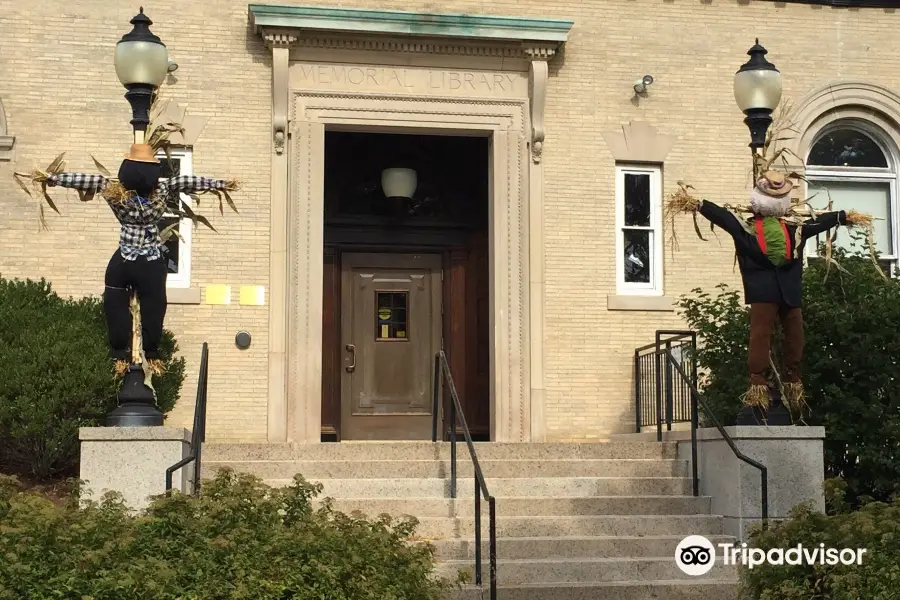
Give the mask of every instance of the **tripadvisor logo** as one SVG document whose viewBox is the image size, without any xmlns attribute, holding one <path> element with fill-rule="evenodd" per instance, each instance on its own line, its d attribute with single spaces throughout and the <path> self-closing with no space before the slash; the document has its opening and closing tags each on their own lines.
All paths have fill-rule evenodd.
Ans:
<svg viewBox="0 0 900 600">
<path fill-rule="evenodd" d="M 743 565 L 751 569 L 765 564 L 772 565 L 822 565 L 835 566 L 839 564 L 847 566 L 854 565 L 861 565 L 866 549 L 834 548 L 826 548 L 824 544 L 814 547 L 805 547 L 801 544 L 790 548 L 774 548 L 767 550 L 748 547 L 748 544 L 722 543 L 715 545 L 706 537 L 694 535 L 685 538 L 676 546 L 675 557 L 676 564 L 682 572 L 690 576 L 700 576 L 709 572 L 715 564 L 718 553 L 722 565 Z"/>
</svg>

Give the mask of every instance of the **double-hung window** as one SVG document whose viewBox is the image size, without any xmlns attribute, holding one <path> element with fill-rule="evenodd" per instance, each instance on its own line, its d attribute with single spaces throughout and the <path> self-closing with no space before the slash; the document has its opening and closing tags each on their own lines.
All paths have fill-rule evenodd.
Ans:
<svg viewBox="0 0 900 600">
<path fill-rule="evenodd" d="M 192 223 L 189 218 L 179 218 L 177 214 L 166 213 L 160 224 L 161 231 L 173 224 L 177 224 L 174 233 L 165 243 L 167 250 L 166 259 L 168 271 L 167 282 L 167 287 L 174 288 L 190 288 Z M 159 156 L 162 168 L 161 177 L 165 179 L 181 175 L 192 175 L 192 154 L 190 149 L 171 149 L 169 157 L 163 154 Z M 182 199 L 187 202 L 192 202 L 189 196 L 182 194 Z"/>
<path fill-rule="evenodd" d="M 830 198 L 833 210 L 857 210 L 878 218 L 874 222 L 874 241 L 884 267 L 892 272 L 898 258 L 898 230 L 900 226 L 897 202 L 898 170 L 895 152 L 886 141 L 889 137 L 867 122 L 848 119 L 838 121 L 821 132 L 813 143 L 807 160 L 806 175 L 809 182 L 808 195 L 813 197 L 810 203 L 818 212 L 826 210 Z M 855 239 L 851 230 L 839 226 L 834 243 L 852 253 L 867 253 L 866 242 Z M 824 235 L 809 241 L 806 251 L 808 256 L 817 256 L 818 244 L 825 240 Z"/>
<path fill-rule="evenodd" d="M 637 295 L 663 295 L 663 249 L 661 168 L 657 166 L 639 166 L 617 165 L 616 170 L 616 245 L 617 293 Z"/>
</svg>

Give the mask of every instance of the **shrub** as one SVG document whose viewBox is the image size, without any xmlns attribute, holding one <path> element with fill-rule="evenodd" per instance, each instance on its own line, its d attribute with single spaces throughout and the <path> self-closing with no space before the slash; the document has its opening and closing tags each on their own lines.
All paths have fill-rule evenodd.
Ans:
<svg viewBox="0 0 900 600">
<path fill-rule="evenodd" d="M 846 481 L 851 503 L 857 504 L 859 497 L 868 496 L 887 502 L 896 491 L 900 477 L 900 305 L 900 280 L 883 281 L 868 259 L 846 255 L 836 249 L 835 255 L 845 272 L 832 265 L 826 276 L 826 263 L 814 260 L 804 275 L 805 352 L 803 378 L 811 411 L 810 425 L 822 425 L 826 427 L 825 454 L 826 477 L 840 477 Z M 748 385 L 746 358 L 749 332 L 749 310 L 744 306 L 741 292 L 720 284 L 717 297 L 696 289 L 695 296 L 681 298 L 678 303 L 689 325 L 699 333 L 698 363 L 708 372 L 701 380 L 701 388 L 717 417 L 726 425 L 732 424 L 741 407 L 740 397 Z"/>
<path fill-rule="evenodd" d="M 807 504 L 795 508 L 790 519 L 773 525 L 769 531 L 757 531 L 751 536 L 750 545 L 767 551 L 773 548 L 789 549 L 800 544 L 811 550 L 820 547 L 842 549 L 866 549 L 861 565 L 764 565 L 741 570 L 742 596 L 749 600 L 893 600 L 898 597 L 897 587 L 900 579 L 900 498 L 891 504 L 875 502 L 867 504 L 857 511 L 848 512 L 843 496 L 847 485 L 839 480 L 830 480 L 829 503 L 838 513 L 830 516 L 811 510 Z"/>
<path fill-rule="evenodd" d="M 106 414 L 116 406 L 117 383 L 108 354 L 106 327 L 101 300 L 89 297 L 78 300 L 60 298 L 46 281 L 0 280 L 0 428 L 0 472 L 15 473 L 39 479 L 69 475 L 77 473 L 79 446 L 78 427 L 100 425 Z M 154 379 L 160 410 L 167 413 L 175 405 L 184 377 L 184 359 L 173 357 L 178 348 L 171 332 L 164 332 L 161 353 L 167 368 L 165 375 Z"/>
<path fill-rule="evenodd" d="M 386 516 L 374 521 L 335 512 L 328 502 L 316 510 L 311 503 L 322 487 L 307 483 L 298 475 L 287 488 L 270 488 L 254 477 L 224 470 L 204 485 L 198 497 L 177 495 L 157 498 L 144 514 L 133 516 L 113 495 L 80 508 L 76 500 L 60 508 L 38 496 L 14 491 L 0 482 L 0 590 L 0 600 L 43 600 L 53 598 L 104 600 L 392 600 L 437 600 L 450 583 L 433 578 L 434 550 L 429 544 L 409 544 L 416 525 L 414 520 L 393 521 Z"/>
</svg>

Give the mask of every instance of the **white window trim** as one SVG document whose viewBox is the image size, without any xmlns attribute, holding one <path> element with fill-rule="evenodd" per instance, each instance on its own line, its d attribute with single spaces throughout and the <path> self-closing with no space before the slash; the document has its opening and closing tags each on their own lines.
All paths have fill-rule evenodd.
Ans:
<svg viewBox="0 0 900 600">
<path fill-rule="evenodd" d="M 868 167 L 833 167 L 807 166 L 805 176 L 812 183 L 826 183 L 830 182 L 847 183 L 890 183 L 889 209 L 891 222 L 891 244 L 893 255 L 881 255 L 880 259 L 896 263 L 900 255 L 900 206 L 898 206 L 898 190 L 900 190 L 900 157 L 895 150 L 884 143 L 885 133 L 868 123 L 857 119 L 840 119 L 822 130 L 810 146 L 810 153 L 817 141 L 832 131 L 842 129 L 856 130 L 872 139 L 882 152 L 888 161 L 888 168 Z M 818 238 L 811 238 L 807 243 L 805 250 L 806 257 L 811 258 L 818 257 Z"/>
<path fill-rule="evenodd" d="M 182 218 L 179 225 L 179 231 L 181 238 L 179 248 L 179 268 L 177 274 L 167 274 L 167 288 L 189 288 L 191 279 L 191 263 L 193 222 L 188 218 Z M 193 175 L 192 152 L 191 148 L 178 148 L 169 150 L 171 157 L 180 160 L 180 175 Z M 182 200 L 190 203 L 192 199 L 186 194 L 181 194 Z M 168 212 L 164 216 L 176 216 Z M 160 159 L 164 158 L 163 154 Z"/>
<path fill-rule="evenodd" d="M 664 267 L 662 213 L 662 166 L 636 165 L 621 164 L 616 166 L 615 202 L 616 224 L 616 269 L 617 295 L 663 296 Z M 650 244 L 652 256 L 652 262 L 650 266 L 650 283 L 637 283 L 625 282 L 624 245 L 624 229 L 647 230 L 651 232 Z M 650 226 L 624 226 L 625 215 L 624 183 L 626 174 L 650 175 Z"/>
</svg>

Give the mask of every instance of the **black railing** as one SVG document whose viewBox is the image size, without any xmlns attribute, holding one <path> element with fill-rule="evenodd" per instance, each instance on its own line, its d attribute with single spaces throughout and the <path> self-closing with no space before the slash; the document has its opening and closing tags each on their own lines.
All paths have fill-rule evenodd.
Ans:
<svg viewBox="0 0 900 600">
<path fill-rule="evenodd" d="M 657 439 L 661 441 L 663 422 L 670 431 L 673 423 L 685 423 L 691 421 L 691 398 L 690 385 L 697 386 L 696 333 L 692 331 L 662 330 L 656 332 L 656 342 L 639 348 L 634 351 L 635 418 L 636 432 L 641 432 L 642 428 L 655 425 L 657 429 Z M 675 378 L 671 364 L 662 357 L 661 350 L 668 351 L 677 358 L 681 365 L 686 365 L 691 378 L 685 382 Z"/>
<path fill-rule="evenodd" d="M 457 420 L 461 426 L 473 465 L 474 477 L 475 552 L 475 584 L 482 586 L 482 547 L 481 524 L 481 504 L 482 494 L 489 506 L 489 559 L 490 581 L 490 600 L 497 600 L 496 573 L 496 500 L 489 492 L 479 463 L 474 445 L 444 351 L 440 351 L 434 358 L 432 441 L 437 443 L 438 422 L 442 389 L 442 384 L 446 383 L 451 400 L 450 405 L 449 433 L 451 448 L 451 470 L 450 493 L 451 498 L 457 498 L 457 457 L 456 440 Z"/>
<path fill-rule="evenodd" d="M 201 483 L 201 458 L 202 446 L 205 440 L 208 376 L 208 344 L 204 341 L 202 348 L 194 416 L 190 451 L 189 455 L 167 469 L 165 475 L 166 492 L 172 491 L 173 483 L 173 473 L 193 462 L 193 475 L 191 492 L 194 496 L 199 493 Z"/>
<path fill-rule="evenodd" d="M 642 402 L 641 393 L 648 387 L 655 392 L 652 407 L 656 410 L 657 440 L 662 440 L 662 411 L 664 390 L 687 389 L 688 401 L 688 419 L 691 424 L 691 463 L 693 496 L 699 496 L 699 477 L 697 431 L 699 426 L 699 408 L 703 409 L 708 420 L 717 430 L 736 457 L 743 462 L 759 470 L 760 474 L 761 510 L 763 528 L 768 527 L 768 484 L 767 469 L 764 465 L 741 452 L 716 417 L 697 388 L 696 333 L 691 331 L 671 331 L 661 330 L 656 332 L 656 343 L 635 350 L 635 390 L 638 397 L 636 405 L 638 411 L 647 404 Z M 674 401 L 674 395 L 670 393 L 666 395 L 666 415 L 678 414 L 679 420 L 666 418 L 670 430 L 672 422 L 684 421 L 683 414 L 673 408 L 680 405 Z M 683 344 L 679 346 L 676 342 L 690 339 L 690 352 L 685 356 Z M 642 370 L 640 361 L 644 361 L 654 368 Z M 651 372 L 649 385 L 645 385 L 642 379 L 647 377 L 647 371 Z M 640 413 L 637 418 L 639 433 L 641 420 Z M 643 354 L 651 348 L 653 352 Z M 675 348 L 679 349 L 676 357 Z"/>
</svg>

